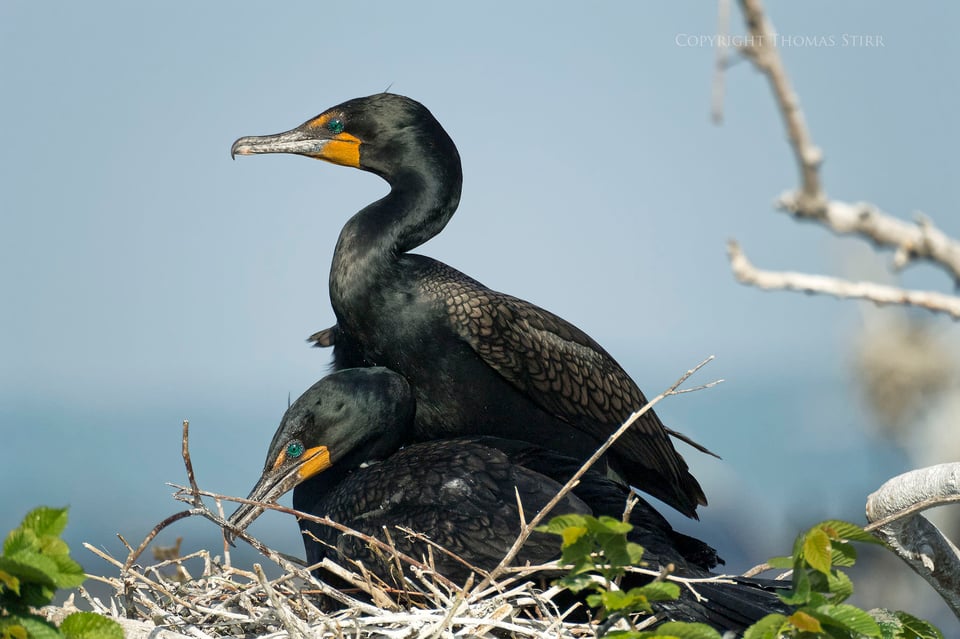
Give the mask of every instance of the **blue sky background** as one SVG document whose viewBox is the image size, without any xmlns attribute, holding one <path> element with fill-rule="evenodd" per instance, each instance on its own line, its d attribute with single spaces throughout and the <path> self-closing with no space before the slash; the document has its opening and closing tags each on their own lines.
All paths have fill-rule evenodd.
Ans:
<svg viewBox="0 0 960 639">
<path fill-rule="evenodd" d="M 719 358 L 695 380 L 727 379 L 719 388 L 667 400 L 659 410 L 665 421 L 720 453 L 723 461 L 685 452 L 712 501 L 700 524 L 680 522 L 684 530 L 716 544 L 735 571 L 787 551 L 800 527 L 832 516 L 862 522 L 864 498 L 886 478 L 910 468 L 904 456 L 874 436 L 849 374 L 850 345 L 863 320 L 856 303 L 749 289 L 734 283 L 725 258 L 725 241 L 735 236 L 758 266 L 841 274 L 859 240 L 840 239 L 771 211 L 773 197 L 796 184 L 796 170 L 766 81 L 745 62 L 726 74 L 725 123 L 715 127 L 708 119 L 714 51 L 687 38 L 716 32 L 714 3 L 478 3 L 296 2 L 283 4 L 41 3 L 12 0 L 0 4 L 3 146 L 0 162 L 0 431 L 2 438 L 0 530 L 8 530 L 35 504 L 71 505 L 68 539 L 89 571 L 107 568 L 78 545 L 87 540 L 121 554 L 114 532 L 139 541 L 154 524 L 181 508 L 164 482 L 185 482 L 180 455 L 180 421 L 191 419 L 193 459 L 202 488 L 245 496 L 260 472 L 266 447 L 287 403 L 325 373 L 330 353 L 307 348 L 303 338 L 334 321 L 325 286 L 335 238 L 348 216 L 387 190 L 377 177 L 296 157 L 229 159 L 229 147 L 237 136 L 285 131 L 338 102 L 388 88 L 426 103 L 452 136 L 463 157 L 465 180 L 460 210 L 442 234 L 420 249 L 491 286 L 542 305 L 579 325 L 613 353 L 647 393 L 654 396 L 708 354 Z M 923 210 L 951 235 L 960 237 L 957 84 L 959 4 L 864 2 L 771 3 L 770 15 L 781 34 L 834 39 L 836 46 L 795 46 L 782 52 L 815 139 L 825 150 L 824 180 L 831 197 L 872 201 L 904 218 Z M 301 552 L 295 524 L 283 516 L 267 514 L 252 531 L 282 551 Z M 165 531 L 161 543 L 184 534 L 186 549 L 219 548 L 216 529 L 198 520 Z M 948 277 L 924 265 L 904 275 L 906 285 L 949 290 Z M 883 47 L 844 47 L 842 34 L 880 36 Z"/>
</svg>

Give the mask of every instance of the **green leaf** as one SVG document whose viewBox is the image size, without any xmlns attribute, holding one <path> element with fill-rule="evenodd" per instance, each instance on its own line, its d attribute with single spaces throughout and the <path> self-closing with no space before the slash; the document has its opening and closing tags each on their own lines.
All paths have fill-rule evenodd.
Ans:
<svg viewBox="0 0 960 639">
<path fill-rule="evenodd" d="M 778 639 L 781 630 L 786 622 L 785 615 L 773 613 L 766 616 L 759 620 L 751 626 L 744 632 L 743 639 Z"/>
<path fill-rule="evenodd" d="M 677 622 L 667 622 L 657 627 L 656 631 L 646 636 L 655 637 L 675 637 L 678 639 L 722 639 L 721 634 L 716 630 L 705 624 L 699 623 Z"/>
<path fill-rule="evenodd" d="M 831 552 L 831 562 L 834 567 L 849 567 L 855 564 L 857 556 L 856 548 L 852 544 L 845 542 L 831 543 L 832 554 Z"/>
<path fill-rule="evenodd" d="M 876 544 L 882 544 L 882 542 L 867 532 L 861 527 L 855 524 L 840 520 L 827 520 L 815 526 L 828 534 L 831 539 L 836 539 Z"/>
<path fill-rule="evenodd" d="M 572 546 L 582 539 L 588 532 L 586 527 L 576 527 L 572 526 L 564 529 L 561 534 L 562 538 L 562 543 L 564 547 Z"/>
<path fill-rule="evenodd" d="M 599 518 L 586 517 L 586 526 L 595 534 L 610 534 L 618 536 L 623 536 L 634 528 L 632 525 L 615 518 L 607 516 L 602 516 Z"/>
<path fill-rule="evenodd" d="M 602 594 L 591 594 L 586 597 L 586 601 L 589 606 L 593 608 L 600 608 L 603 604 L 603 599 Z"/>
<path fill-rule="evenodd" d="M 822 633 L 822 627 L 819 620 L 802 610 L 798 610 L 788 617 L 787 621 L 800 631 L 814 633 Z"/>
<path fill-rule="evenodd" d="M 779 598 L 785 603 L 789 605 L 800 606 L 809 602 L 811 595 L 810 580 L 806 570 L 795 570 L 793 576 L 793 587 L 791 591 L 786 593 L 777 593 Z"/>
<path fill-rule="evenodd" d="M 579 527 L 586 528 L 585 515 L 575 514 L 567 514 L 554 517 L 546 524 L 537 527 L 536 531 L 557 535 L 561 535 L 566 528 L 573 527 Z"/>
<path fill-rule="evenodd" d="M 18 578 L 8 573 L 1 568 L 0 569 L 0 586 L 0 593 L 4 588 L 11 591 L 16 595 L 20 594 L 19 586 L 20 582 Z"/>
<path fill-rule="evenodd" d="M 832 601 L 826 596 L 818 592 L 811 592 L 808 599 L 807 607 L 815 608 L 832 603 L 837 603 Z"/>
<path fill-rule="evenodd" d="M 629 565 L 638 566 L 642 564 L 642 559 L 644 552 L 644 548 L 636 543 L 628 542 L 626 548 L 629 558 Z"/>
<path fill-rule="evenodd" d="M 12 558 L 3 558 L 3 568 L 8 572 L 17 576 L 23 581 L 29 580 L 35 582 L 55 586 L 59 570 L 57 563 L 51 558 L 38 553 L 26 551 L 15 554 Z"/>
<path fill-rule="evenodd" d="M 793 566 L 795 569 L 802 560 L 803 550 L 803 543 L 805 539 L 805 534 L 801 534 L 796 537 L 791 554 L 792 559 L 794 560 Z"/>
<path fill-rule="evenodd" d="M 827 604 L 817 607 L 816 611 L 818 618 L 824 623 L 841 627 L 851 632 L 869 637 L 881 637 L 881 631 L 875 620 L 866 612 L 854 606 L 846 604 Z"/>
<path fill-rule="evenodd" d="M 943 639 L 943 635 L 940 630 L 928 622 L 917 618 L 907 613 L 901 611 L 897 611 L 893 614 L 901 623 L 902 631 L 898 638 L 907 639 Z"/>
<path fill-rule="evenodd" d="M 67 524 L 67 508 L 62 508 L 58 509 L 46 507 L 39 507 L 29 512 L 25 517 L 20 527 L 25 530 L 31 530 L 39 537 L 50 535 L 57 537 L 61 535 Z"/>
<path fill-rule="evenodd" d="M 650 613 L 651 609 L 647 600 L 637 588 L 630 591 L 614 590 L 603 591 L 600 595 L 600 600 L 604 608 L 609 611 L 616 612 L 627 610 L 630 611 L 638 609 Z"/>
<path fill-rule="evenodd" d="M 621 568 L 630 564 L 630 557 L 626 547 L 626 537 L 622 534 L 611 535 L 607 534 L 603 534 L 598 536 L 597 540 L 599 544 L 607 563 L 616 569 Z"/>
<path fill-rule="evenodd" d="M 121 627 L 114 621 L 92 612 L 75 612 L 66 617 L 61 624 L 60 629 L 67 639 L 125 639 Z"/>
<path fill-rule="evenodd" d="M 19 626 L 25 630 L 29 639 L 63 639 L 63 636 L 57 628 L 51 623 L 42 617 L 35 615 L 29 614 L 27 615 L 13 615 L 0 618 L 0 631 L 4 631 L 11 626 Z"/>
<path fill-rule="evenodd" d="M 838 604 L 844 601 L 852 595 L 854 588 L 853 584 L 849 577 L 844 573 L 839 571 L 833 571 L 827 578 L 827 591 L 833 595 L 831 599 L 832 603 Z"/>
<path fill-rule="evenodd" d="M 26 552 L 21 552 L 14 558 L 0 557 L 0 570 L 20 580 L 21 584 L 29 582 L 47 585 L 51 587 L 55 586 L 54 577 L 58 572 L 57 564 L 52 560 L 36 553 Z"/>
<path fill-rule="evenodd" d="M 69 547 L 63 540 L 58 537 L 50 536 L 43 536 L 38 538 L 39 549 L 42 554 L 49 556 L 69 556 Z"/>
<path fill-rule="evenodd" d="M 570 544 L 563 543 L 561 554 L 561 562 L 575 565 L 574 572 L 581 572 L 587 569 L 593 569 L 596 563 L 592 555 L 594 546 L 590 537 L 584 536 Z"/>
<path fill-rule="evenodd" d="M 811 567 L 820 572 L 825 574 L 829 573 L 831 566 L 831 544 L 829 535 L 819 527 L 815 527 L 807 533 L 803 546 L 803 552 L 805 560 Z"/>
<path fill-rule="evenodd" d="M 54 578 L 55 584 L 58 588 L 72 588 L 80 585 L 85 581 L 86 577 L 81 565 L 66 555 L 55 555 L 52 557 L 57 567 L 57 574 Z"/>
<path fill-rule="evenodd" d="M 18 623 L 19 619 L 16 615 L 5 614 L 4 616 L 0 616 L 0 638 L 5 639 L 28 639 L 27 629 Z"/>
<path fill-rule="evenodd" d="M 901 611 L 892 611 L 884 609 L 875 609 L 870 611 L 870 615 L 874 618 L 881 630 L 882 639 L 943 639 L 942 633 L 934 626 L 928 622 L 917 618 Z"/>
<path fill-rule="evenodd" d="M 636 591 L 651 601 L 669 601 L 676 600 L 680 594 L 680 587 L 677 583 L 664 581 L 662 582 L 652 582 L 640 587 L 631 589 L 630 592 Z"/>
<path fill-rule="evenodd" d="M 29 552 L 36 553 L 40 551 L 40 546 L 39 541 L 34 531 L 18 528 L 11 531 L 10 532 L 4 542 L 3 557 L 12 557 L 23 552 Z"/>
<path fill-rule="evenodd" d="M 773 568 L 784 570 L 791 569 L 794 567 L 794 558 L 789 556 L 772 557 L 766 562 Z"/>
</svg>

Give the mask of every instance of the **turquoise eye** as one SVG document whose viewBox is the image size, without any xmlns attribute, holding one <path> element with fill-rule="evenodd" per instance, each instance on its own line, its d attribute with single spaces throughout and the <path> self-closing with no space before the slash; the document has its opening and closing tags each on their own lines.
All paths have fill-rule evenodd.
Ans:
<svg viewBox="0 0 960 639">
<path fill-rule="evenodd" d="M 304 451 L 303 445 L 298 441 L 294 441 L 288 444 L 286 451 L 287 456 L 291 458 L 296 458 L 302 455 Z"/>
<path fill-rule="evenodd" d="M 343 132 L 344 126 L 341 120 L 337 118 L 333 118 L 327 122 L 327 127 L 329 131 L 335 134 L 339 134 Z"/>
</svg>

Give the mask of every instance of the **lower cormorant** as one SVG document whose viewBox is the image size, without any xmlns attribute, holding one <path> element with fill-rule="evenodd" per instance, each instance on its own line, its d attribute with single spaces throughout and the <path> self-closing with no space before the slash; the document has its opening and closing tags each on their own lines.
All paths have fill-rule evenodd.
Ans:
<svg viewBox="0 0 960 639">
<path fill-rule="evenodd" d="M 338 371 L 317 382 L 289 407 L 271 443 L 262 475 L 248 499 L 271 503 L 293 488 L 293 508 L 330 519 L 382 540 L 386 528 L 398 550 L 418 560 L 428 555 L 426 543 L 396 530 L 397 525 L 419 532 L 475 567 L 489 571 L 501 561 L 521 530 L 518 498 L 529 521 L 579 468 L 579 461 L 525 442 L 489 437 L 458 438 L 414 444 L 397 450 L 405 432 L 413 426 L 415 403 L 405 379 L 386 368 L 363 368 Z M 656 568 L 672 563 L 679 575 L 704 576 L 721 561 L 709 545 L 673 530 L 667 521 L 642 499 L 631 512 L 631 539 L 645 547 L 644 559 Z M 777 607 L 776 596 L 754 586 L 710 584 L 706 586 L 714 603 L 698 603 L 687 596 L 676 602 L 664 602 L 658 610 L 671 619 L 704 621 L 727 627 L 742 627 Z M 314 565 L 332 552 L 357 561 L 389 583 L 402 588 L 390 559 L 360 540 L 323 525 L 301 519 L 308 565 Z M 629 488 L 591 469 L 551 514 L 578 513 L 622 517 Z M 537 564 L 559 557 L 559 538 L 535 532 L 523 547 L 515 562 Z M 471 570 L 441 552 L 433 552 L 433 562 L 439 573 L 462 584 Z M 229 519 L 233 526 L 244 530 L 263 510 L 245 503 Z"/>
</svg>

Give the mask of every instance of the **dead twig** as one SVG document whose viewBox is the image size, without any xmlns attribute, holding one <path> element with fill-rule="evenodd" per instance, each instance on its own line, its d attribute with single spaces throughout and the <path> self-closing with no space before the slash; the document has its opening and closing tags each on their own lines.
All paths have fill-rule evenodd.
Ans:
<svg viewBox="0 0 960 639">
<path fill-rule="evenodd" d="M 891 304 L 920 307 L 934 312 L 945 313 L 956 319 L 960 319 L 960 297 L 929 291 L 909 290 L 867 282 L 855 282 L 839 278 L 794 272 L 780 272 L 757 269 L 748 259 L 735 241 L 729 241 L 728 252 L 733 273 L 739 282 L 767 290 L 794 290 L 809 293 L 822 293 L 841 298 L 850 298 L 867 300 L 879 305 Z"/>
<path fill-rule="evenodd" d="M 137 549 L 131 550 L 126 561 L 122 567 L 121 574 L 126 573 L 137 559 L 146 549 L 156 536 L 164 529 L 175 522 L 190 516 L 201 515 L 203 510 L 202 503 L 200 508 L 196 508 L 176 513 L 168 517 L 156 525 L 146 536 Z"/>
<path fill-rule="evenodd" d="M 182 456 L 185 466 L 187 477 L 191 488 L 191 492 L 194 498 L 193 505 L 198 506 L 202 505 L 198 487 L 196 481 L 188 446 L 189 434 L 189 420 L 184 419 L 182 423 Z"/>
</svg>

